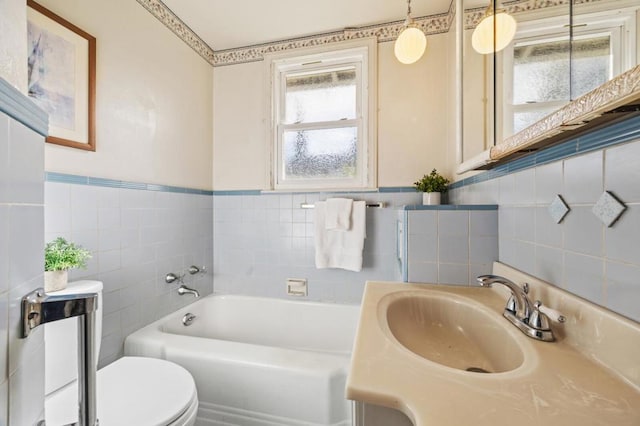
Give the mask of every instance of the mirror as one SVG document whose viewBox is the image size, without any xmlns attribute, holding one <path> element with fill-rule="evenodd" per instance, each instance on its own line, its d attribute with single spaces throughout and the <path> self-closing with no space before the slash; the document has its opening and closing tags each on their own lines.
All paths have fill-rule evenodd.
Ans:
<svg viewBox="0 0 640 426">
<path fill-rule="evenodd" d="M 500 144 L 512 144 L 515 137 L 522 144 L 522 136 L 533 125 L 581 96 L 610 81 L 618 75 L 636 66 L 640 57 L 640 5 L 637 0 L 599 0 L 586 2 L 582 0 L 557 0 L 546 2 L 527 0 L 504 1 L 476 0 L 457 0 L 457 10 L 464 11 L 458 18 L 459 61 L 461 61 L 460 96 L 462 102 L 459 141 L 459 161 L 462 165 L 457 172 L 475 169 L 495 157 L 486 150 L 504 151 Z M 517 30 L 512 42 L 496 53 L 480 54 L 472 46 L 473 32 L 486 13 L 497 13 L 503 10 L 517 20 Z M 499 45 L 499 34 L 495 42 Z"/>
</svg>

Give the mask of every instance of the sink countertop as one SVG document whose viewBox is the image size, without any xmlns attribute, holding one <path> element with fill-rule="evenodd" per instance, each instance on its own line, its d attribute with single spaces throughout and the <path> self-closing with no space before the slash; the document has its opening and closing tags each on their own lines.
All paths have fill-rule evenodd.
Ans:
<svg viewBox="0 0 640 426">
<path fill-rule="evenodd" d="M 640 387 L 636 379 L 640 371 L 640 358 L 634 357 L 640 349 L 640 325 L 628 320 L 625 326 L 638 328 L 630 334 L 635 340 L 625 342 L 629 350 L 625 354 L 631 366 L 611 368 L 602 364 L 602 358 L 587 343 L 581 351 L 579 342 L 571 340 L 571 332 L 561 329 L 556 342 L 540 342 L 526 336 L 501 316 L 507 299 L 498 289 L 420 284 L 381 282 L 368 282 L 366 286 L 346 390 L 347 398 L 397 409 L 405 413 L 416 426 L 447 425 L 522 425 L 569 426 L 573 425 L 640 426 Z M 407 349 L 385 331 L 379 313 L 381 300 L 390 294 L 410 291 L 428 292 L 440 295 L 454 294 L 471 300 L 495 312 L 496 317 L 508 324 L 508 332 L 524 352 L 524 363 L 511 371 L 488 374 L 469 372 L 443 366 L 425 359 Z M 556 298 L 551 298 L 564 308 L 564 313 L 584 315 L 584 309 L 569 309 Z M 566 328 L 575 326 L 569 314 Z M 631 371 L 629 378 L 619 372 Z M 559 328 L 558 324 L 552 323 L 554 331 Z"/>
</svg>

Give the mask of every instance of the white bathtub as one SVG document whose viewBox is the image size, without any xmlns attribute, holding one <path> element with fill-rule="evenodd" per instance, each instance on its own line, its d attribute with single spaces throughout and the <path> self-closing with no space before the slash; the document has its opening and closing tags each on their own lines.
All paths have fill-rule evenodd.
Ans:
<svg viewBox="0 0 640 426">
<path fill-rule="evenodd" d="M 345 383 L 359 314 L 358 306 L 215 294 L 206 297 L 128 336 L 125 342 L 125 354 L 163 358 L 180 364 L 191 372 L 196 382 L 199 399 L 198 425 L 351 425 L 351 403 L 344 398 Z M 186 313 L 195 313 L 196 317 L 191 326 L 183 326 L 182 319 Z"/>
</svg>

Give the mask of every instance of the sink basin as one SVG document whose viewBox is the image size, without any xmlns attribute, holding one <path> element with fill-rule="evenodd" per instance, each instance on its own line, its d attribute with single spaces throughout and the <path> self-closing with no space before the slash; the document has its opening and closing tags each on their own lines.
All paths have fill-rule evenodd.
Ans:
<svg viewBox="0 0 640 426">
<path fill-rule="evenodd" d="M 390 338 L 415 354 L 429 361 L 451 368 L 478 373 L 497 373 L 510 371 L 519 367 L 524 361 L 524 354 L 508 327 L 513 327 L 501 316 L 473 300 L 451 294 L 428 293 L 420 291 L 409 291 L 391 294 L 379 301 L 378 315 L 382 328 Z"/>
</svg>

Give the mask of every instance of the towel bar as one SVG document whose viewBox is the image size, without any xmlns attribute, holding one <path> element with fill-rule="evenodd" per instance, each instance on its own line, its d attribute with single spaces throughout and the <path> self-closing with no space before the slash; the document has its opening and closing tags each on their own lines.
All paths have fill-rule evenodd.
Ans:
<svg viewBox="0 0 640 426">
<path fill-rule="evenodd" d="M 368 208 L 384 208 L 386 207 L 386 203 L 382 202 L 378 202 L 374 203 L 367 203 L 366 206 Z M 300 208 L 305 209 L 311 209 L 315 208 L 315 204 L 303 203 L 300 206 Z"/>
</svg>

